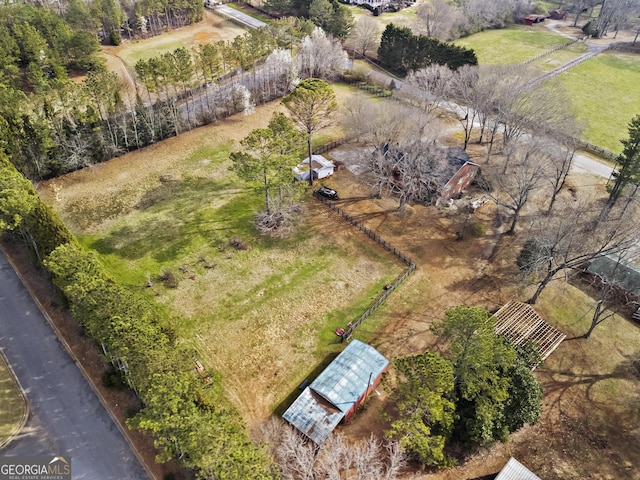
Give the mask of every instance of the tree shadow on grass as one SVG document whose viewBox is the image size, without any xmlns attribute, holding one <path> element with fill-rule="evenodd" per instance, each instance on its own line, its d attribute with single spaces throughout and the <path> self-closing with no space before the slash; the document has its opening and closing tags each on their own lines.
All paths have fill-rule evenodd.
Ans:
<svg viewBox="0 0 640 480">
<path fill-rule="evenodd" d="M 188 253 L 191 246 L 199 236 L 214 245 L 228 242 L 235 235 L 241 236 L 254 228 L 253 221 L 255 206 L 252 199 L 225 184 L 206 179 L 190 179 L 184 182 L 168 182 L 148 192 L 139 203 L 140 215 L 129 218 L 129 223 L 114 229 L 90 246 L 102 254 L 113 254 L 126 259 L 135 260 L 149 255 L 159 262 L 171 262 Z"/>
<path fill-rule="evenodd" d="M 582 373 L 575 373 L 557 370 L 546 370 L 547 373 L 552 379 L 543 383 L 545 394 L 553 393 L 557 394 L 554 404 L 559 404 L 563 396 L 571 389 L 577 386 L 586 385 L 585 397 L 589 400 L 595 403 L 593 389 L 601 381 L 612 379 L 617 379 L 621 380 L 634 378 L 636 381 L 640 380 L 640 353 L 632 355 L 625 355 L 625 360 L 620 363 L 609 373 L 602 374 Z"/>
</svg>

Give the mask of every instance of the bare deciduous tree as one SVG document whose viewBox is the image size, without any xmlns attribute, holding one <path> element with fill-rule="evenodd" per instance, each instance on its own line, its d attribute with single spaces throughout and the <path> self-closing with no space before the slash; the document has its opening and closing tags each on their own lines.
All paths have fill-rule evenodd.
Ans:
<svg viewBox="0 0 640 480">
<path fill-rule="evenodd" d="M 584 334 L 582 338 L 589 339 L 592 333 L 596 327 L 608 319 L 614 316 L 616 312 L 614 308 L 619 305 L 619 301 L 616 287 L 613 283 L 602 277 L 591 284 L 597 292 L 596 298 L 593 307 L 593 314 L 589 328 Z"/>
<path fill-rule="evenodd" d="M 530 139 L 530 140 L 518 142 L 512 161 L 507 172 L 497 176 L 497 182 L 500 186 L 498 194 L 491 197 L 499 205 L 513 212 L 512 221 L 509 230 L 505 233 L 510 234 L 515 233 L 516 225 L 523 208 L 527 202 L 531 193 L 540 186 L 541 181 L 547 177 L 547 163 L 542 150 L 543 146 L 540 141 Z"/>
<path fill-rule="evenodd" d="M 340 433 L 334 433 L 319 447 L 278 418 L 272 418 L 258 431 L 258 436 L 269 445 L 273 457 L 283 480 L 380 480 L 396 480 L 406 465 L 406 460 L 397 442 L 387 442 L 383 445 L 372 436 L 366 441 L 349 441 Z"/>
<path fill-rule="evenodd" d="M 364 56 L 366 56 L 368 50 L 374 49 L 380 38 L 380 24 L 370 16 L 359 16 L 350 33 L 350 42 L 353 46 L 353 50 Z"/>
<path fill-rule="evenodd" d="M 338 41 L 327 36 L 322 29 L 316 28 L 311 35 L 304 38 L 301 43 L 300 49 L 297 56 L 299 69 L 299 75 L 303 78 L 319 78 L 327 80 L 335 78 L 346 69 L 348 58 L 346 53 Z"/>
<path fill-rule="evenodd" d="M 578 141 L 569 136 L 555 140 L 544 141 L 547 146 L 546 151 L 549 160 L 548 165 L 549 165 L 547 178 L 551 184 L 552 190 L 548 208 L 547 215 L 551 213 L 556 200 L 557 196 L 564 187 L 574 159 L 575 153 L 579 146 Z"/>
<path fill-rule="evenodd" d="M 531 234 L 519 257 L 518 263 L 521 269 L 528 273 L 538 275 L 538 287 L 528 303 L 535 303 L 546 286 L 561 272 L 580 269 L 589 261 L 601 255 L 614 254 L 624 251 L 636 244 L 640 231 L 640 227 L 634 217 L 635 213 L 631 207 L 625 210 L 616 209 L 607 219 L 600 219 L 600 207 L 596 202 L 579 200 L 555 209 L 551 216 L 541 216 L 533 223 Z"/>
<path fill-rule="evenodd" d="M 353 136 L 373 147 L 380 146 L 384 143 L 397 143 L 409 138 L 420 137 L 433 117 L 429 115 L 424 115 L 410 107 L 398 102 L 391 102 L 383 103 L 372 101 L 370 97 L 364 94 L 360 94 L 348 98 L 342 106 L 341 111 L 341 122 L 346 131 Z"/>
<path fill-rule="evenodd" d="M 466 27 L 466 21 L 461 11 L 453 5 L 445 0 L 431 0 L 420 5 L 416 13 L 422 24 L 426 35 L 444 41 L 452 40 L 459 37 L 460 33 Z"/>
<path fill-rule="evenodd" d="M 421 107 L 425 113 L 431 115 L 437 109 L 450 97 L 452 89 L 451 83 L 455 73 L 446 66 L 442 65 L 435 64 L 412 73 L 408 76 L 402 87 L 407 93 L 421 101 Z"/>
<path fill-rule="evenodd" d="M 376 149 L 371 156 L 369 165 L 376 179 L 376 185 L 379 191 L 385 189 L 398 196 L 399 200 L 398 210 L 402 211 L 408 203 L 420 201 L 432 203 L 436 201 L 443 187 L 452 175 L 451 169 L 447 156 L 447 150 L 433 140 L 413 140 L 395 145 L 385 144 Z"/>
</svg>

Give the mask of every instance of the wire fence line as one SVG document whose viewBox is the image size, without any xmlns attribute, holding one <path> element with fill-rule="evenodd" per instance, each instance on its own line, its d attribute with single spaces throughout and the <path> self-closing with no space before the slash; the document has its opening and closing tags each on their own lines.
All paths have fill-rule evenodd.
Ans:
<svg viewBox="0 0 640 480">
<path fill-rule="evenodd" d="M 408 269 L 391 284 L 386 285 L 382 294 L 354 321 L 349 323 L 344 331 L 339 335 L 342 341 L 349 339 L 357 327 L 377 309 L 395 289 L 401 285 L 416 268 L 415 262 L 408 256 L 367 227 L 362 224 L 337 206 L 330 200 L 323 197 L 314 192 L 314 197 L 349 223 L 357 228 L 407 265 Z"/>
</svg>

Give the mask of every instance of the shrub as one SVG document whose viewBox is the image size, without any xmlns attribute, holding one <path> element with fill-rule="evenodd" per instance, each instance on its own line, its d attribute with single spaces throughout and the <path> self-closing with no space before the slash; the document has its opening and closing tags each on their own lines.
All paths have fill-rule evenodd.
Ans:
<svg viewBox="0 0 640 480">
<path fill-rule="evenodd" d="M 172 270 L 167 269 L 159 276 L 159 280 L 162 281 L 167 288 L 177 288 L 179 284 L 178 278 Z"/>
<path fill-rule="evenodd" d="M 474 236 L 481 236 L 485 234 L 486 229 L 484 224 L 480 222 L 473 222 L 471 225 L 471 231 Z"/>
<path fill-rule="evenodd" d="M 101 377 L 102 383 L 105 388 L 118 390 L 125 388 L 125 385 L 122 378 L 121 374 L 111 365 L 110 368 L 104 372 Z"/>
</svg>

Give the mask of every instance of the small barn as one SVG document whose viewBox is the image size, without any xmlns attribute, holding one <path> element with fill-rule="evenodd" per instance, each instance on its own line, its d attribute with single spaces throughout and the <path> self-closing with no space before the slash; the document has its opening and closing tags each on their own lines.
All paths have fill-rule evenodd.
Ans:
<svg viewBox="0 0 640 480">
<path fill-rule="evenodd" d="M 450 199 L 458 197 L 473 181 L 479 169 L 479 165 L 471 161 L 470 156 L 461 148 L 456 147 L 448 149 L 447 158 L 450 165 L 455 172 L 442 189 L 437 204 L 446 203 Z"/>
<path fill-rule="evenodd" d="M 516 458 L 511 457 L 507 463 L 494 479 L 497 480 L 541 480 L 540 478 L 515 459 Z"/>
<path fill-rule="evenodd" d="M 333 163 L 321 155 L 312 155 L 311 160 L 313 161 L 309 162 L 309 157 L 305 158 L 301 163 L 292 169 L 295 179 L 300 181 L 309 180 L 310 171 L 313 171 L 313 179 L 321 179 L 333 175 L 335 167 Z"/>
<path fill-rule="evenodd" d="M 511 342 L 515 346 L 521 345 L 528 341 L 534 342 L 538 347 L 538 351 L 543 361 L 555 350 L 566 337 L 566 335 L 562 333 L 549 324 L 528 304 L 515 301 L 509 301 L 494 314 L 496 321 L 495 330 L 496 334 L 501 335 Z M 533 369 L 538 365 L 530 365 Z"/>
<path fill-rule="evenodd" d="M 339 423 L 348 421 L 370 392 L 374 390 L 379 383 L 383 373 L 387 370 L 389 361 L 373 347 L 357 340 L 352 340 L 346 348 L 338 355 L 302 393 L 283 414 L 284 419 L 319 446 L 324 442 Z"/>
</svg>

